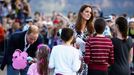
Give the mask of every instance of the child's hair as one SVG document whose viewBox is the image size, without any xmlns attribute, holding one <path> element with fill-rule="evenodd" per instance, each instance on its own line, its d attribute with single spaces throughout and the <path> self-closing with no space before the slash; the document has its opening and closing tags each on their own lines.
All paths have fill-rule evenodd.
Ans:
<svg viewBox="0 0 134 75">
<path fill-rule="evenodd" d="M 96 33 L 101 34 L 104 32 L 106 24 L 105 20 L 103 18 L 99 18 L 95 20 L 94 26 Z"/>
<path fill-rule="evenodd" d="M 115 22 L 115 23 L 117 26 L 121 34 L 124 39 L 123 41 L 126 41 L 127 37 L 128 33 L 127 35 L 128 31 L 128 23 L 126 19 L 127 18 L 122 17 L 118 17 Z"/>
<path fill-rule="evenodd" d="M 72 29 L 68 28 L 63 28 L 61 32 L 61 38 L 64 42 L 69 41 L 72 36 L 73 36 L 74 32 Z"/>
<path fill-rule="evenodd" d="M 37 48 L 36 56 L 37 58 L 37 70 L 40 75 L 48 75 L 48 60 L 50 49 L 47 45 L 43 44 L 39 44 Z"/>
</svg>

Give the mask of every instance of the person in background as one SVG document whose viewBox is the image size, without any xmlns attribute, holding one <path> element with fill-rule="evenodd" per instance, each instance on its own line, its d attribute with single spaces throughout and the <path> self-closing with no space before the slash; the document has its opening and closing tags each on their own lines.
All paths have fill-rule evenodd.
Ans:
<svg viewBox="0 0 134 75">
<path fill-rule="evenodd" d="M 129 26 L 128 35 L 134 39 L 134 18 L 131 18 L 129 21 Z"/>
<path fill-rule="evenodd" d="M 37 60 L 36 63 L 31 64 L 28 70 L 27 75 L 49 75 L 48 64 L 49 55 L 50 49 L 47 45 L 43 44 L 39 44 L 37 48 L 36 55 Z"/>
<path fill-rule="evenodd" d="M 2 23 L 1 23 L 5 31 L 6 33 L 7 31 L 10 27 L 7 21 L 7 17 L 6 16 L 2 18 Z"/>
<path fill-rule="evenodd" d="M 67 15 L 68 21 L 69 19 L 69 24 L 74 24 L 75 22 L 75 17 L 73 12 L 71 11 L 69 11 Z"/>
<path fill-rule="evenodd" d="M 114 56 L 113 45 L 111 39 L 103 35 L 103 34 L 106 24 L 105 20 L 101 18 L 97 18 L 95 21 L 94 26 L 96 33 L 92 36 L 88 38 L 86 42 L 85 49 L 86 50 L 85 53 L 84 60 L 85 62 L 88 66 L 88 75 L 108 75 L 108 67 L 112 64 L 114 63 Z"/>
<path fill-rule="evenodd" d="M 112 35 L 111 29 L 112 19 L 111 17 L 107 17 L 105 20 L 106 22 L 106 26 L 104 31 L 103 34 L 104 35 L 110 38 L 114 37 Z"/>
<path fill-rule="evenodd" d="M 132 18 L 128 21 L 129 23 L 129 27 L 128 34 L 132 39 L 133 43 L 134 41 L 134 18 Z M 134 74 L 134 59 L 131 64 L 130 62 L 131 75 Z M 133 58 L 134 56 L 134 50 L 133 52 Z M 133 44 L 134 46 L 134 43 Z"/>
<path fill-rule="evenodd" d="M 27 17 L 26 19 L 26 23 L 23 27 L 22 31 L 24 31 L 28 30 L 28 29 L 32 24 L 33 26 L 33 21 L 32 17 Z"/>
<path fill-rule="evenodd" d="M 27 67 L 25 69 L 17 70 L 13 68 L 12 63 L 13 63 L 12 60 L 12 56 L 16 49 L 20 49 L 22 51 L 26 51 L 28 55 L 29 56 L 33 58 L 35 57 L 36 50 L 38 45 L 42 43 L 43 43 L 43 39 L 39 33 L 39 30 L 37 26 L 33 25 L 27 30 L 29 31 L 22 32 L 18 32 L 11 34 L 11 35 L 8 40 L 7 49 L 5 51 L 4 57 L 0 68 L 2 69 L 0 70 L 3 70 L 6 64 L 7 66 L 7 75 L 27 75 L 27 71 L 29 66 L 31 63 L 32 62 L 27 63 Z"/>
<path fill-rule="evenodd" d="M 118 17 L 115 22 L 115 30 L 117 34 L 117 36 L 113 38 L 112 37 L 112 42 L 114 46 L 114 55 L 115 61 L 114 59 L 114 64 L 110 66 L 109 75 L 130 75 L 130 69 L 129 65 L 132 61 L 133 57 L 133 45 L 132 40 L 129 36 L 128 38 L 128 24 L 127 20 L 123 17 Z"/>
<path fill-rule="evenodd" d="M 31 7 L 28 1 L 29 0 L 22 0 L 23 8 L 22 12 L 23 12 L 25 19 L 30 16 L 31 16 L 32 12 L 31 11 Z"/>
<path fill-rule="evenodd" d="M 76 74 L 79 70 L 81 67 L 81 63 L 79 51 L 74 47 L 72 45 L 73 39 L 74 41 L 74 35 L 73 37 L 74 33 L 73 30 L 69 28 L 63 28 L 61 34 L 61 38 L 64 42 L 63 44 L 55 46 L 52 48 L 52 51 L 50 55 L 49 63 L 49 67 L 50 69 L 54 69 L 54 75 L 76 75 Z"/>
<path fill-rule="evenodd" d="M 15 20 L 12 26 L 8 31 L 8 35 L 11 35 L 12 33 L 22 31 L 22 27 L 20 26 L 22 26 L 20 20 L 19 19 L 15 19 Z"/>
<path fill-rule="evenodd" d="M 5 33 L 4 29 L 0 23 L 0 51 L 3 51 L 4 49 L 4 45 Z"/>
<path fill-rule="evenodd" d="M 41 20 L 41 16 L 40 12 L 36 11 L 34 14 L 34 22 L 39 22 Z"/>
</svg>

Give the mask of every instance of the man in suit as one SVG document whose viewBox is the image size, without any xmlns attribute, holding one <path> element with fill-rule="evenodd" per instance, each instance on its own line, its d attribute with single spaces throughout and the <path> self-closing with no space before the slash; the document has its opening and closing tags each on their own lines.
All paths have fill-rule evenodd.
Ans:
<svg viewBox="0 0 134 75">
<path fill-rule="evenodd" d="M 7 64 L 7 75 L 19 75 L 20 72 L 20 75 L 27 75 L 28 65 L 30 64 L 27 64 L 27 67 L 25 69 L 19 70 L 15 70 L 12 65 L 12 56 L 15 50 L 18 49 L 23 50 L 21 51 L 25 51 L 29 54 L 27 55 L 33 58 L 35 57 L 36 49 L 37 51 L 37 46 L 42 43 L 43 43 L 43 39 L 39 33 L 39 28 L 37 26 L 33 25 L 27 30 L 29 31 L 19 32 L 15 33 L 10 36 L 8 40 L 7 49 L 6 48 L 5 53 L 3 61 L 1 66 L 1 70 L 3 70 L 5 65 Z"/>
</svg>

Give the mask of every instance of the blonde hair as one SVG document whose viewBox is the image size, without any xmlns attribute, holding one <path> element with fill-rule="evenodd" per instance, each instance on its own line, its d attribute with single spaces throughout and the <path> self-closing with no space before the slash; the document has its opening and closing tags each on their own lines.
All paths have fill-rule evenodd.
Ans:
<svg viewBox="0 0 134 75">
<path fill-rule="evenodd" d="M 33 25 L 31 26 L 30 26 L 27 32 L 27 34 L 34 33 L 36 34 L 39 33 L 39 28 L 37 26 Z"/>
</svg>

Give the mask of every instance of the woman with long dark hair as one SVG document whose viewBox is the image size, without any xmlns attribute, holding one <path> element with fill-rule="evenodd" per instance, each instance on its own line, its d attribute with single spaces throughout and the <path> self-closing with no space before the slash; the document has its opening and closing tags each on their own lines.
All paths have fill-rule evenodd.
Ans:
<svg viewBox="0 0 134 75">
<path fill-rule="evenodd" d="M 76 34 L 83 38 L 84 38 L 85 32 L 86 34 L 87 35 L 92 34 L 94 32 L 94 28 L 93 23 L 94 18 L 92 6 L 91 6 L 87 4 L 83 5 L 82 5 L 79 11 L 77 19 L 75 25 L 73 25 L 74 28 L 76 32 Z"/>
<path fill-rule="evenodd" d="M 94 32 L 94 28 L 93 24 L 94 18 L 93 9 L 91 5 L 85 4 L 84 5 L 83 4 L 79 10 L 78 15 L 76 21 L 76 23 L 74 25 L 70 26 L 74 31 L 75 33 L 76 39 L 76 43 L 74 43 L 78 46 L 77 49 L 78 47 L 81 53 L 81 56 L 82 58 L 85 52 L 85 41 L 90 34 L 91 36 Z M 86 74 L 87 67 L 83 62 L 83 69 L 81 73 L 84 74 L 82 73 Z"/>
</svg>

